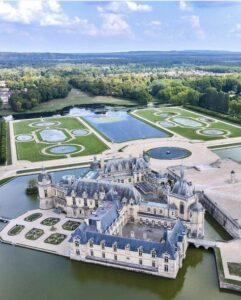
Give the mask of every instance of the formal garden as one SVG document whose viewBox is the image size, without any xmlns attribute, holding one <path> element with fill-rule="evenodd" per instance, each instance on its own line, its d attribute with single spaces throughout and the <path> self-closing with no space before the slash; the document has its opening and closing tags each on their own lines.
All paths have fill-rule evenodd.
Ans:
<svg viewBox="0 0 241 300">
<path fill-rule="evenodd" d="M 174 134 L 176 133 L 189 139 L 206 141 L 211 140 L 228 138 L 239 137 L 241 134 L 241 127 L 228 123 L 219 120 L 208 116 L 203 115 L 178 107 L 162 107 L 158 108 L 150 108 L 137 110 L 131 113 L 138 118 L 142 118 L 146 121 L 168 131 Z"/>
<path fill-rule="evenodd" d="M 15 236 L 19 234 L 25 227 L 24 225 L 19 225 L 17 224 L 9 230 L 8 233 L 9 236 Z"/>
<path fill-rule="evenodd" d="M 40 218 L 41 216 L 42 218 L 42 213 L 34 213 L 30 215 L 25 218 L 24 220 L 28 222 L 33 222 Z"/>
<path fill-rule="evenodd" d="M 44 233 L 45 232 L 41 229 L 36 228 L 32 228 L 31 230 L 26 233 L 25 238 L 29 240 L 36 240 L 41 237 Z"/>
<path fill-rule="evenodd" d="M 75 221 L 70 221 L 70 220 L 66 222 L 62 225 L 62 227 L 64 230 L 73 231 L 80 225 L 80 223 Z"/>
<path fill-rule="evenodd" d="M 53 226 L 57 224 L 60 220 L 61 219 L 57 218 L 50 217 L 45 219 L 40 223 L 43 225 L 49 226 Z"/>
<path fill-rule="evenodd" d="M 27 160 L 32 162 L 46 160 L 61 158 L 80 156 L 91 155 L 100 153 L 107 149 L 106 144 L 102 141 L 90 130 L 82 123 L 81 119 L 73 117 L 56 117 L 52 118 L 26 120 L 14 122 L 14 127 L 15 141 L 18 160 Z"/>
<path fill-rule="evenodd" d="M 63 234 L 57 233 L 53 233 L 55 234 L 51 234 L 47 239 L 46 238 L 44 242 L 49 244 L 58 245 L 64 241 L 67 236 Z"/>
</svg>

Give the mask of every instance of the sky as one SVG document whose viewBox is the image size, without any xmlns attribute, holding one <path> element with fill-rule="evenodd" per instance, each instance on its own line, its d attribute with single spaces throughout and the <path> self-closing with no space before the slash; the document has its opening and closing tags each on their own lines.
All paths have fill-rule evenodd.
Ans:
<svg viewBox="0 0 241 300">
<path fill-rule="evenodd" d="M 190 50 L 218 50 L 241 51 L 241 2 L 223 1 L 189 1 L 185 0 L 175 1 L 70 1 L 44 0 L 22 0 L 14 1 L 0 0 L 0 51 L 33 52 L 47 52 L 78 53 L 136 51 Z"/>
</svg>

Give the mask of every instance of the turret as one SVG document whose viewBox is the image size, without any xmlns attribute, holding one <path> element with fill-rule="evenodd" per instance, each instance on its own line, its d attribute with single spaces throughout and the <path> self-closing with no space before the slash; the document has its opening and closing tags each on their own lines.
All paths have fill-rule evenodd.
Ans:
<svg viewBox="0 0 241 300">
<path fill-rule="evenodd" d="M 197 194 L 195 194 L 195 201 L 190 207 L 190 214 L 191 228 L 191 232 L 192 236 L 200 238 L 204 237 L 204 217 L 205 211 L 201 203 L 199 202 Z"/>
<path fill-rule="evenodd" d="M 40 205 L 40 209 L 50 209 L 54 207 L 52 189 L 52 179 L 51 175 L 44 170 L 38 175 L 38 188 Z"/>
</svg>

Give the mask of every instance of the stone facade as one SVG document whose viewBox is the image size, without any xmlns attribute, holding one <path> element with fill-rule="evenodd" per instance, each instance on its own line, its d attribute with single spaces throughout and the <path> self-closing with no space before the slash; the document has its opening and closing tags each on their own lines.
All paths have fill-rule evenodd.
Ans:
<svg viewBox="0 0 241 300">
<path fill-rule="evenodd" d="M 204 234 L 204 210 L 197 198 L 192 183 L 185 181 L 183 169 L 180 170 L 180 178 L 174 182 L 170 181 L 167 174 L 156 173 L 150 169 L 148 157 L 144 154 L 138 158 L 114 159 L 105 163 L 94 160 L 89 169 L 83 177 L 78 179 L 73 176 L 66 176 L 58 183 L 54 184 L 50 175 L 43 171 L 38 178 L 40 209 L 53 209 L 66 213 L 67 217 L 80 219 L 84 221 L 73 234 L 70 240 L 71 258 L 101 264 L 143 272 L 166 277 L 175 278 L 185 256 L 187 247 L 187 236 L 202 238 Z"/>
</svg>

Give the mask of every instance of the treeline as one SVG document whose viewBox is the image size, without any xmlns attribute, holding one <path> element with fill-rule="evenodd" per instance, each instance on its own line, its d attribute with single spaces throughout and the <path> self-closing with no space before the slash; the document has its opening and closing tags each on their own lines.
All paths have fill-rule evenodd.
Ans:
<svg viewBox="0 0 241 300">
<path fill-rule="evenodd" d="M 10 96 L 9 102 L 11 106 L 14 111 L 19 112 L 32 109 L 32 108 L 37 106 L 41 103 L 54 99 L 63 98 L 67 96 L 71 88 L 67 80 L 63 78 L 55 78 L 57 77 L 51 78 L 43 77 L 35 78 L 27 77 L 29 78 L 22 77 L 17 80 L 12 81 L 10 80 L 7 81 L 7 86 L 11 89 L 12 93 L 11 98 Z"/>
<path fill-rule="evenodd" d="M 74 87 L 80 89 L 85 92 L 87 92 L 93 95 L 111 96 L 120 98 L 124 98 L 132 100 L 140 104 L 146 104 L 152 100 L 152 98 L 148 90 L 148 83 L 149 79 L 130 75 L 126 74 L 127 75 L 120 75 L 116 77 L 112 76 L 98 78 L 92 77 L 82 78 L 84 77 L 74 77 L 70 80 L 70 84 Z"/>
<path fill-rule="evenodd" d="M 0 121 L 0 165 L 6 164 L 5 163 L 7 158 L 7 126 L 5 121 Z"/>
</svg>

